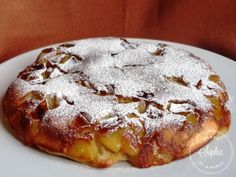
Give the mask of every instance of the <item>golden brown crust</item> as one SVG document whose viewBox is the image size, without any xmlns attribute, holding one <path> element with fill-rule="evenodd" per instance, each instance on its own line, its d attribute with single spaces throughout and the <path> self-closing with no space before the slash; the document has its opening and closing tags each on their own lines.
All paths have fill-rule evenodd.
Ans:
<svg viewBox="0 0 236 177">
<path fill-rule="evenodd" d="M 165 164 L 177 159 L 187 156 L 200 148 L 214 137 L 217 133 L 219 129 L 228 129 L 230 125 L 230 113 L 225 105 L 228 99 L 224 85 L 216 74 L 211 74 L 212 70 L 208 68 L 210 74 L 209 83 L 212 88 L 206 91 L 204 87 L 204 79 L 200 80 L 193 86 L 202 92 L 204 104 L 187 100 L 175 100 L 171 99 L 164 105 L 165 98 L 160 98 L 160 102 L 151 100 L 155 95 L 154 93 L 140 92 L 136 95 L 130 96 L 116 94 L 120 91 L 115 90 L 112 85 L 105 85 L 107 90 L 98 91 L 91 79 L 90 81 L 81 79 L 82 76 L 80 70 L 76 80 L 68 80 L 78 84 L 90 93 L 88 99 L 94 98 L 96 103 L 96 99 L 106 99 L 99 102 L 105 106 L 108 101 L 113 104 L 114 100 L 110 101 L 108 97 L 116 98 L 117 105 L 122 106 L 136 105 L 135 109 L 132 107 L 128 108 L 138 112 L 125 112 L 125 118 L 118 116 L 112 119 L 106 114 L 102 119 L 98 119 L 93 122 L 93 117 L 88 112 L 80 111 L 87 108 L 79 107 L 80 112 L 71 119 L 65 118 L 65 112 L 58 114 L 54 114 L 56 110 L 60 110 L 61 104 L 65 102 L 66 106 L 65 109 L 75 106 L 77 99 L 71 101 L 70 94 L 62 96 L 44 92 L 47 85 L 50 80 L 54 80 L 62 75 L 68 76 L 68 72 L 72 75 L 78 71 L 79 65 L 76 71 L 62 71 L 57 65 L 49 62 L 54 57 L 63 64 L 72 60 L 83 61 L 82 54 L 80 56 L 70 53 L 66 53 L 60 48 L 54 49 L 45 49 L 38 58 L 36 62 L 20 73 L 17 80 L 8 89 L 3 100 L 3 109 L 9 123 L 17 137 L 23 142 L 28 145 L 35 145 L 44 151 L 69 158 L 77 161 L 97 167 L 106 167 L 111 165 L 120 160 L 127 160 L 135 166 L 140 167 L 146 167 Z M 175 84 L 183 90 L 187 87 L 191 87 L 190 83 L 185 80 L 184 77 L 170 77 L 164 76 L 165 82 L 171 86 Z M 126 50 L 131 50 L 139 45 L 131 44 L 125 40 L 121 40 L 123 46 L 130 45 Z M 33 76 L 32 72 L 44 69 L 41 73 L 42 80 L 37 80 L 37 74 Z M 167 55 L 164 52 L 168 53 L 168 49 L 158 49 L 160 57 Z M 50 78 L 52 74 L 52 70 L 57 70 L 54 78 Z M 74 44 L 69 45 L 63 44 L 61 47 L 72 47 Z M 92 108 L 96 110 L 96 105 L 90 102 Z M 200 59 L 196 59 L 200 61 L 199 65 L 202 65 Z M 195 58 L 193 62 L 198 62 Z M 189 99 L 193 98 L 190 94 Z M 94 93 L 90 92 L 91 89 Z"/>
</svg>

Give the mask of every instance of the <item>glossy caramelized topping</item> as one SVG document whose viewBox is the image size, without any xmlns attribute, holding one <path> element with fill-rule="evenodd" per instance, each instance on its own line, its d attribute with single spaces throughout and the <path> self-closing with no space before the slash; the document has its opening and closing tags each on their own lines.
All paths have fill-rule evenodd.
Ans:
<svg viewBox="0 0 236 177">
<path fill-rule="evenodd" d="M 135 131 L 144 134 L 142 137 L 151 137 L 154 133 L 159 131 L 168 127 L 182 128 L 197 125 L 209 118 L 219 117 L 219 121 L 223 115 L 223 110 L 227 110 L 223 105 L 228 99 L 223 85 L 216 73 L 211 70 L 210 66 L 200 59 L 187 51 L 171 47 L 164 44 L 139 42 L 129 42 L 125 39 L 111 38 L 96 38 L 76 41 L 61 45 L 57 47 L 43 50 L 35 63 L 28 67 L 21 73 L 16 81 L 11 85 L 17 90 L 19 99 L 17 105 L 22 105 L 30 98 L 30 104 L 26 104 L 32 109 L 38 110 L 36 114 L 40 120 L 40 125 L 45 128 L 54 128 L 58 132 L 67 136 L 82 136 L 75 133 L 75 126 L 79 129 L 88 125 L 94 127 L 94 131 L 105 132 L 109 131 L 112 134 L 111 139 L 100 137 L 99 140 L 105 147 L 113 152 L 119 152 L 122 147 L 118 145 L 118 140 L 124 132 L 125 129 L 135 127 Z M 127 148 L 122 151 L 135 154 L 135 148 L 130 150 Z M 125 143 L 129 137 L 121 141 Z M 110 142 L 115 142 L 114 146 Z M 168 154 L 163 154 L 168 158 Z M 224 124 L 228 126 L 229 122 Z"/>
</svg>

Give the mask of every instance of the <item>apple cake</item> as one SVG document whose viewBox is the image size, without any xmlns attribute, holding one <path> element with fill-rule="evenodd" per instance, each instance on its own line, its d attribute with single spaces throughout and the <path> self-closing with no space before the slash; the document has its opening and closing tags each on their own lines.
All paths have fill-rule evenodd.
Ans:
<svg viewBox="0 0 236 177">
<path fill-rule="evenodd" d="M 119 161 L 125 160 L 137 167 L 141 168 L 165 164 L 189 155 L 208 143 L 219 132 L 224 132 L 228 130 L 230 125 L 230 113 L 227 107 L 228 96 L 224 85 L 218 76 L 206 62 L 188 51 L 175 48 L 165 44 L 156 42 L 130 41 L 118 38 L 92 38 L 65 43 L 58 46 L 42 50 L 35 62 L 20 73 L 17 78 L 9 87 L 3 99 L 3 108 L 6 119 L 15 134 L 24 144 L 35 147 L 47 152 L 61 156 L 96 167 L 107 167 Z"/>
</svg>

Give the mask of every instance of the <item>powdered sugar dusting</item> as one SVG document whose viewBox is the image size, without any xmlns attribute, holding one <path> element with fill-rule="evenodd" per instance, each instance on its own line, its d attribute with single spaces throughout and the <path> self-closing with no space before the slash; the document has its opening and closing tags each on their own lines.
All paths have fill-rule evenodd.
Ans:
<svg viewBox="0 0 236 177">
<path fill-rule="evenodd" d="M 92 124 L 97 124 L 101 126 L 106 126 L 111 123 L 116 124 L 118 119 L 122 120 L 120 126 L 127 126 L 132 123 L 138 126 L 144 126 L 146 130 L 150 131 L 173 124 L 180 126 L 187 119 L 184 115 L 175 114 L 179 112 L 187 112 L 197 109 L 206 112 L 212 109 L 211 104 L 205 96 L 216 95 L 218 90 L 223 89 L 217 84 L 209 80 L 209 76 L 215 74 L 205 62 L 186 51 L 155 43 L 130 43 L 125 40 L 116 38 L 98 38 L 75 41 L 71 42 L 71 46 L 61 46 L 54 48 L 46 54 L 40 56 L 37 62 L 41 62 L 46 59 L 50 63 L 43 64 L 44 68 L 38 69 L 33 68 L 31 73 L 34 77 L 30 79 L 26 79 L 18 78 L 14 83 L 22 95 L 32 91 L 37 91 L 46 97 L 48 95 L 53 95 L 57 97 L 59 101 L 59 106 L 53 109 L 47 111 L 43 119 L 45 126 L 49 122 L 60 129 L 65 129 L 76 117 L 82 113 L 86 113 L 88 121 Z M 138 106 L 141 101 L 146 101 L 151 103 L 143 114 L 138 111 Z M 119 95 L 125 98 L 135 99 L 131 101 L 123 103 L 118 100 Z M 129 118 L 128 114 L 134 114 L 137 118 Z M 161 110 L 153 105 L 161 105 L 164 110 Z M 45 71 L 47 75 L 41 75 Z"/>
</svg>

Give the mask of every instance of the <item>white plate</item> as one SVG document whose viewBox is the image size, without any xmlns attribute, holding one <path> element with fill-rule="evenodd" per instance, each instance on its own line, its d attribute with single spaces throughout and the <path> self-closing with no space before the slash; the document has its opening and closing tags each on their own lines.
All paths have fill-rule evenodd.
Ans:
<svg viewBox="0 0 236 177">
<path fill-rule="evenodd" d="M 198 170 L 193 164 L 190 157 L 179 160 L 166 165 L 153 167 L 145 169 L 139 169 L 131 166 L 126 163 L 119 163 L 107 169 L 97 169 L 74 162 L 70 160 L 48 154 L 23 145 L 16 139 L 13 136 L 7 128 L 3 125 L 1 120 L 0 125 L 0 177 L 12 177 L 16 176 L 21 177 L 60 177 L 65 176 L 76 177 L 80 176 L 93 177 L 103 177 L 107 176 L 118 177 L 124 176 L 129 177 L 141 177 L 145 176 L 152 177 L 157 176 L 174 177 L 179 176 L 183 177 L 204 176 L 209 176 L 209 174 Z M 165 42 L 177 47 L 189 50 L 196 55 L 206 60 L 221 77 L 226 86 L 231 98 L 231 102 L 230 105 L 236 105 L 236 84 L 235 80 L 236 72 L 236 62 L 235 62 L 217 54 L 201 49 L 185 45 L 174 43 Z M 1 100 L 8 86 L 16 77 L 18 73 L 33 62 L 41 50 L 41 48 L 18 56 L 0 65 L 0 100 Z M 234 149 L 236 148 L 236 143 L 235 139 L 236 131 L 236 121 L 235 123 L 236 114 L 235 110 L 231 109 L 232 113 L 232 122 L 231 128 L 227 135 Z M 224 176 L 231 177 L 235 175 L 236 158 L 232 156 L 232 161 L 225 170 L 214 175 L 220 177 Z M 223 158 L 233 153 L 225 150 L 222 158 L 226 162 L 230 160 Z M 228 144 L 226 142 L 222 150 L 227 149 Z M 2 119 L 2 110 L 0 108 L 0 115 Z M 152 40 L 145 40 L 141 40 L 154 42 Z M 2 108 L 2 103 L 0 101 L 0 107 Z"/>
</svg>

